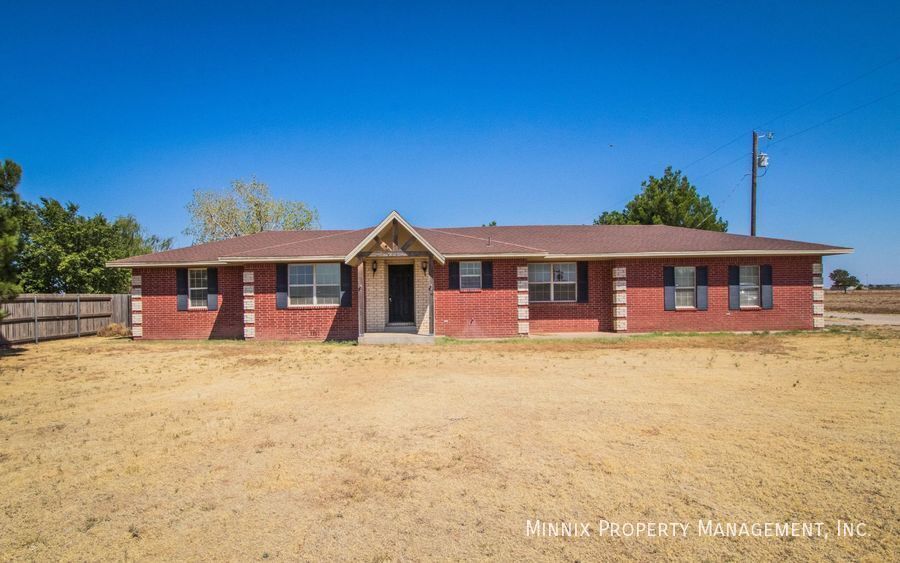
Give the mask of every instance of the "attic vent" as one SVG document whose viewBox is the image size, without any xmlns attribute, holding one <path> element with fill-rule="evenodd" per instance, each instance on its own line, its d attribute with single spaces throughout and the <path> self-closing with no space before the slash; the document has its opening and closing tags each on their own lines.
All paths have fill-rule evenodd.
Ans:
<svg viewBox="0 0 900 563">
<path fill-rule="evenodd" d="M 487 246 L 491 246 L 492 244 L 492 237 L 490 234 L 488 238 Z"/>
</svg>

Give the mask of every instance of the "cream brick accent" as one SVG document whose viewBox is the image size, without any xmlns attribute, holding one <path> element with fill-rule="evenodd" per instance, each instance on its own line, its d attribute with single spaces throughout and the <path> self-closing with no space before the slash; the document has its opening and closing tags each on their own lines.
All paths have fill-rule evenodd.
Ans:
<svg viewBox="0 0 900 563">
<path fill-rule="evenodd" d="M 616 331 L 627 331 L 627 320 L 623 318 L 619 318 L 614 321 L 614 327 Z"/>
<path fill-rule="evenodd" d="M 817 316 L 813 318 L 813 324 L 814 328 L 824 328 L 825 326 L 825 321 L 824 317 L 818 316 Z"/>
<path fill-rule="evenodd" d="M 244 310 L 254 310 L 255 308 L 255 301 L 252 297 L 248 299 L 244 299 Z"/>
<path fill-rule="evenodd" d="M 141 286 L 142 282 L 141 275 L 133 275 L 131 285 L 134 287 Z"/>
<path fill-rule="evenodd" d="M 247 324 L 255 324 L 255 313 L 249 312 L 245 312 L 244 315 L 244 323 Z"/>
<path fill-rule="evenodd" d="M 528 291 L 528 280 L 521 280 L 521 279 L 517 281 L 517 290 L 520 291 Z"/>
<path fill-rule="evenodd" d="M 525 320 L 529 319 L 529 311 L 528 307 L 519 307 L 518 310 L 518 319 L 521 320 Z"/>
<path fill-rule="evenodd" d="M 615 292 L 613 295 L 613 300 L 614 304 L 623 305 L 627 303 L 627 292 Z"/>
<path fill-rule="evenodd" d="M 423 261 L 418 259 L 413 265 L 414 273 L 414 296 L 415 318 L 418 334 L 431 334 L 431 290 L 433 286 L 432 275 L 431 270 L 424 272 L 422 267 Z"/>
<path fill-rule="evenodd" d="M 523 278 L 527 279 L 528 277 L 528 267 L 526 266 L 518 266 L 517 269 L 517 278 Z"/>
<path fill-rule="evenodd" d="M 614 268 L 613 269 L 613 278 L 625 278 L 626 276 L 626 268 L 624 267 L 616 267 Z"/>
<path fill-rule="evenodd" d="M 822 302 L 815 302 L 817 303 L 813 303 L 813 314 L 816 315 L 824 315 L 825 309 L 824 303 Z"/>
<path fill-rule="evenodd" d="M 142 324 L 142 314 L 140 313 L 133 313 L 132 316 L 132 323 L 137 325 Z"/>
<path fill-rule="evenodd" d="M 820 289 L 817 289 L 813 290 L 813 301 L 824 301 L 824 290 Z"/>
<path fill-rule="evenodd" d="M 254 272 L 252 271 L 244 271 L 243 274 L 243 283 L 246 284 L 250 284 L 254 283 Z"/>
<path fill-rule="evenodd" d="M 615 279 L 613 285 L 613 289 L 616 291 L 624 291 L 627 289 L 626 280 L 624 279 Z"/>
<path fill-rule="evenodd" d="M 131 308 L 133 312 L 136 311 L 142 311 L 142 302 L 139 300 L 132 300 L 131 304 Z"/>
<path fill-rule="evenodd" d="M 620 318 L 627 317 L 627 307 L 623 305 L 619 305 L 621 306 L 616 306 L 614 309 L 614 316 Z"/>
<path fill-rule="evenodd" d="M 142 288 L 140 287 L 132 287 L 132 293 L 131 291 L 132 296 L 137 297 L 141 297 L 142 295 Z"/>
<path fill-rule="evenodd" d="M 138 338 L 142 337 L 142 326 L 133 326 L 131 329 L 132 336 Z"/>
<path fill-rule="evenodd" d="M 366 331 L 383 331 L 387 321 L 387 265 L 384 260 L 377 260 L 377 270 L 373 273 L 372 268 L 373 260 L 368 260 L 364 263 L 365 287 Z"/>
<path fill-rule="evenodd" d="M 816 262 L 812 264 L 812 273 L 821 275 L 823 272 L 823 267 L 821 262 Z"/>
<path fill-rule="evenodd" d="M 243 295 L 247 296 L 251 296 L 254 295 L 254 285 L 250 284 L 252 285 L 244 285 L 243 288 Z"/>
<path fill-rule="evenodd" d="M 813 286 L 816 287 L 823 287 L 823 277 L 820 275 L 814 275 L 813 278 Z"/>
<path fill-rule="evenodd" d="M 527 306 L 529 303 L 529 297 L 528 293 L 521 293 L 517 294 L 517 304 L 521 306 Z"/>
<path fill-rule="evenodd" d="M 245 326 L 244 329 L 244 337 L 247 338 L 254 338 L 255 336 L 255 327 L 251 326 Z"/>
<path fill-rule="evenodd" d="M 529 332 L 529 323 L 527 322 L 519 322 L 518 325 L 518 333 L 521 334 L 528 334 Z"/>
</svg>

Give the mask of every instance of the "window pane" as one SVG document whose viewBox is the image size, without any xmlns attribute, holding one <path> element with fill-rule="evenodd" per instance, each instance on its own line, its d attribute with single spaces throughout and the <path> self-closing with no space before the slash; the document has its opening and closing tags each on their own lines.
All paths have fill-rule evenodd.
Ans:
<svg viewBox="0 0 900 563">
<path fill-rule="evenodd" d="M 550 290 L 550 283 L 529 283 L 529 301 L 532 302 L 549 301 L 551 297 Z"/>
<path fill-rule="evenodd" d="M 553 295 L 553 301 L 574 301 L 576 298 L 576 287 L 575 283 L 558 283 L 554 284 Z"/>
<path fill-rule="evenodd" d="M 577 268 L 575 263 L 562 263 L 553 265 L 553 280 L 559 282 L 574 282 L 576 279 L 576 272 Z"/>
<path fill-rule="evenodd" d="M 306 286 L 289 286 L 289 297 L 291 305 L 304 305 L 313 304 L 313 287 L 308 285 Z"/>
<path fill-rule="evenodd" d="M 460 275 L 481 275 L 481 262 L 460 262 Z"/>
<path fill-rule="evenodd" d="M 188 271 L 189 277 L 189 288 L 205 288 L 207 285 L 207 269 L 191 269 Z"/>
<path fill-rule="evenodd" d="M 207 307 L 207 289 L 190 289 L 190 307 Z"/>
<path fill-rule="evenodd" d="M 740 305 L 751 307 L 759 306 L 759 287 L 742 287 L 740 290 Z"/>
<path fill-rule="evenodd" d="M 340 286 L 338 285 L 316 285 L 316 303 L 321 305 L 324 304 L 339 304 Z"/>
<path fill-rule="evenodd" d="M 549 282 L 551 277 L 551 264 L 528 264 L 529 272 L 529 283 L 542 283 Z"/>
<path fill-rule="evenodd" d="M 675 299 L 676 307 L 695 307 L 695 293 L 693 288 L 684 289 L 676 288 Z"/>
<path fill-rule="evenodd" d="M 481 289 L 481 278 L 480 274 L 473 276 L 460 276 L 460 287 L 463 289 Z"/>
<path fill-rule="evenodd" d="M 309 285 L 313 284 L 313 265 L 289 265 L 289 285 Z"/>
<path fill-rule="evenodd" d="M 740 285 L 759 286 L 759 266 L 740 266 Z"/>
<path fill-rule="evenodd" d="M 340 285 L 340 270 L 338 264 L 319 264 L 315 266 L 316 285 Z"/>
<path fill-rule="evenodd" d="M 675 284 L 676 288 L 679 287 L 693 288 L 695 284 L 695 267 L 675 267 Z"/>
</svg>

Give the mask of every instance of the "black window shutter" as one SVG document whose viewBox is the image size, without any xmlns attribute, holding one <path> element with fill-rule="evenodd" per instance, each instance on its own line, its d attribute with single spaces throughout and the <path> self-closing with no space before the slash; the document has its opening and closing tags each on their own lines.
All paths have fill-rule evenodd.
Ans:
<svg viewBox="0 0 900 563">
<path fill-rule="evenodd" d="M 186 268 L 176 269 L 176 284 L 177 306 L 177 311 L 184 311 L 188 310 L 188 272 Z"/>
<path fill-rule="evenodd" d="M 218 310 L 218 287 L 217 268 L 207 268 L 207 285 L 208 289 L 207 304 L 208 310 L 213 311 Z"/>
<path fill-rule="evenodd" d="M 493 265 L 492 261 L 481 261 L 482 283 L 482 289 L 493 289 Z"/>
<path fill-rule="evenodd" d="M 708 266 L 700 266 L 696 268 L 696 310 L 708 310 Z"/>
<path fill-rule="evenodd" d="M 729 303 L 729 310 L 740 310 L 740 293 L 739 266 L 732 265 L 728 267 Z"/>
<path fill-rule="evenodd" d="M 760 284 L 761 286 L 760 301 L 762 309 L 773 309 L 773 290 L 772 269 L 772 265 L 760 265 Z"/>
<path fill-rule="evenodd" d="M 341 283 L 340 306 L 343 307 L 352 307 L 352 267 L 346 264 L 341 264 Z"/>
<path fill-rule="evenodd" d="M 588 290 L 589 286 L 588 277 L 588 262 L 584 261 L 579 261 L 577 264 L 577 302 L 582 303 L 588 302 L 589 291 Z"/>
<path fill-rule="evenodd" d="M 459 289 L 459 262 L 448 262 L 449 282 L 448 289 Z"/>
<path fill-rule="evenodd" d="M 674 266 L 665 266 L 663 271 L 664 291 L 664 310 L 676 310 L 675 301 L 675 281 Z"/>
<path fill-rule="evenodd" d="M 286 309 L 288 306 L 288 264 L 276 264 L 276 309 Z"/>
</svg>

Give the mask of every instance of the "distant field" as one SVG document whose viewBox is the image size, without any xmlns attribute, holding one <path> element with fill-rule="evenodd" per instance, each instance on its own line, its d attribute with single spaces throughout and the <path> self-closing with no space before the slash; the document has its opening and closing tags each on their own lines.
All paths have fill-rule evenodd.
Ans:
<svg viewBox="0 0 900 563">
<path fill-rule="evenodd" d="M 868 313 L 900 314 L 900 290 L 858 290 L 846 293 L 842 291 L 826 291 L 825 299 L 826 311 L 832 311 Z"/>
</svg>

